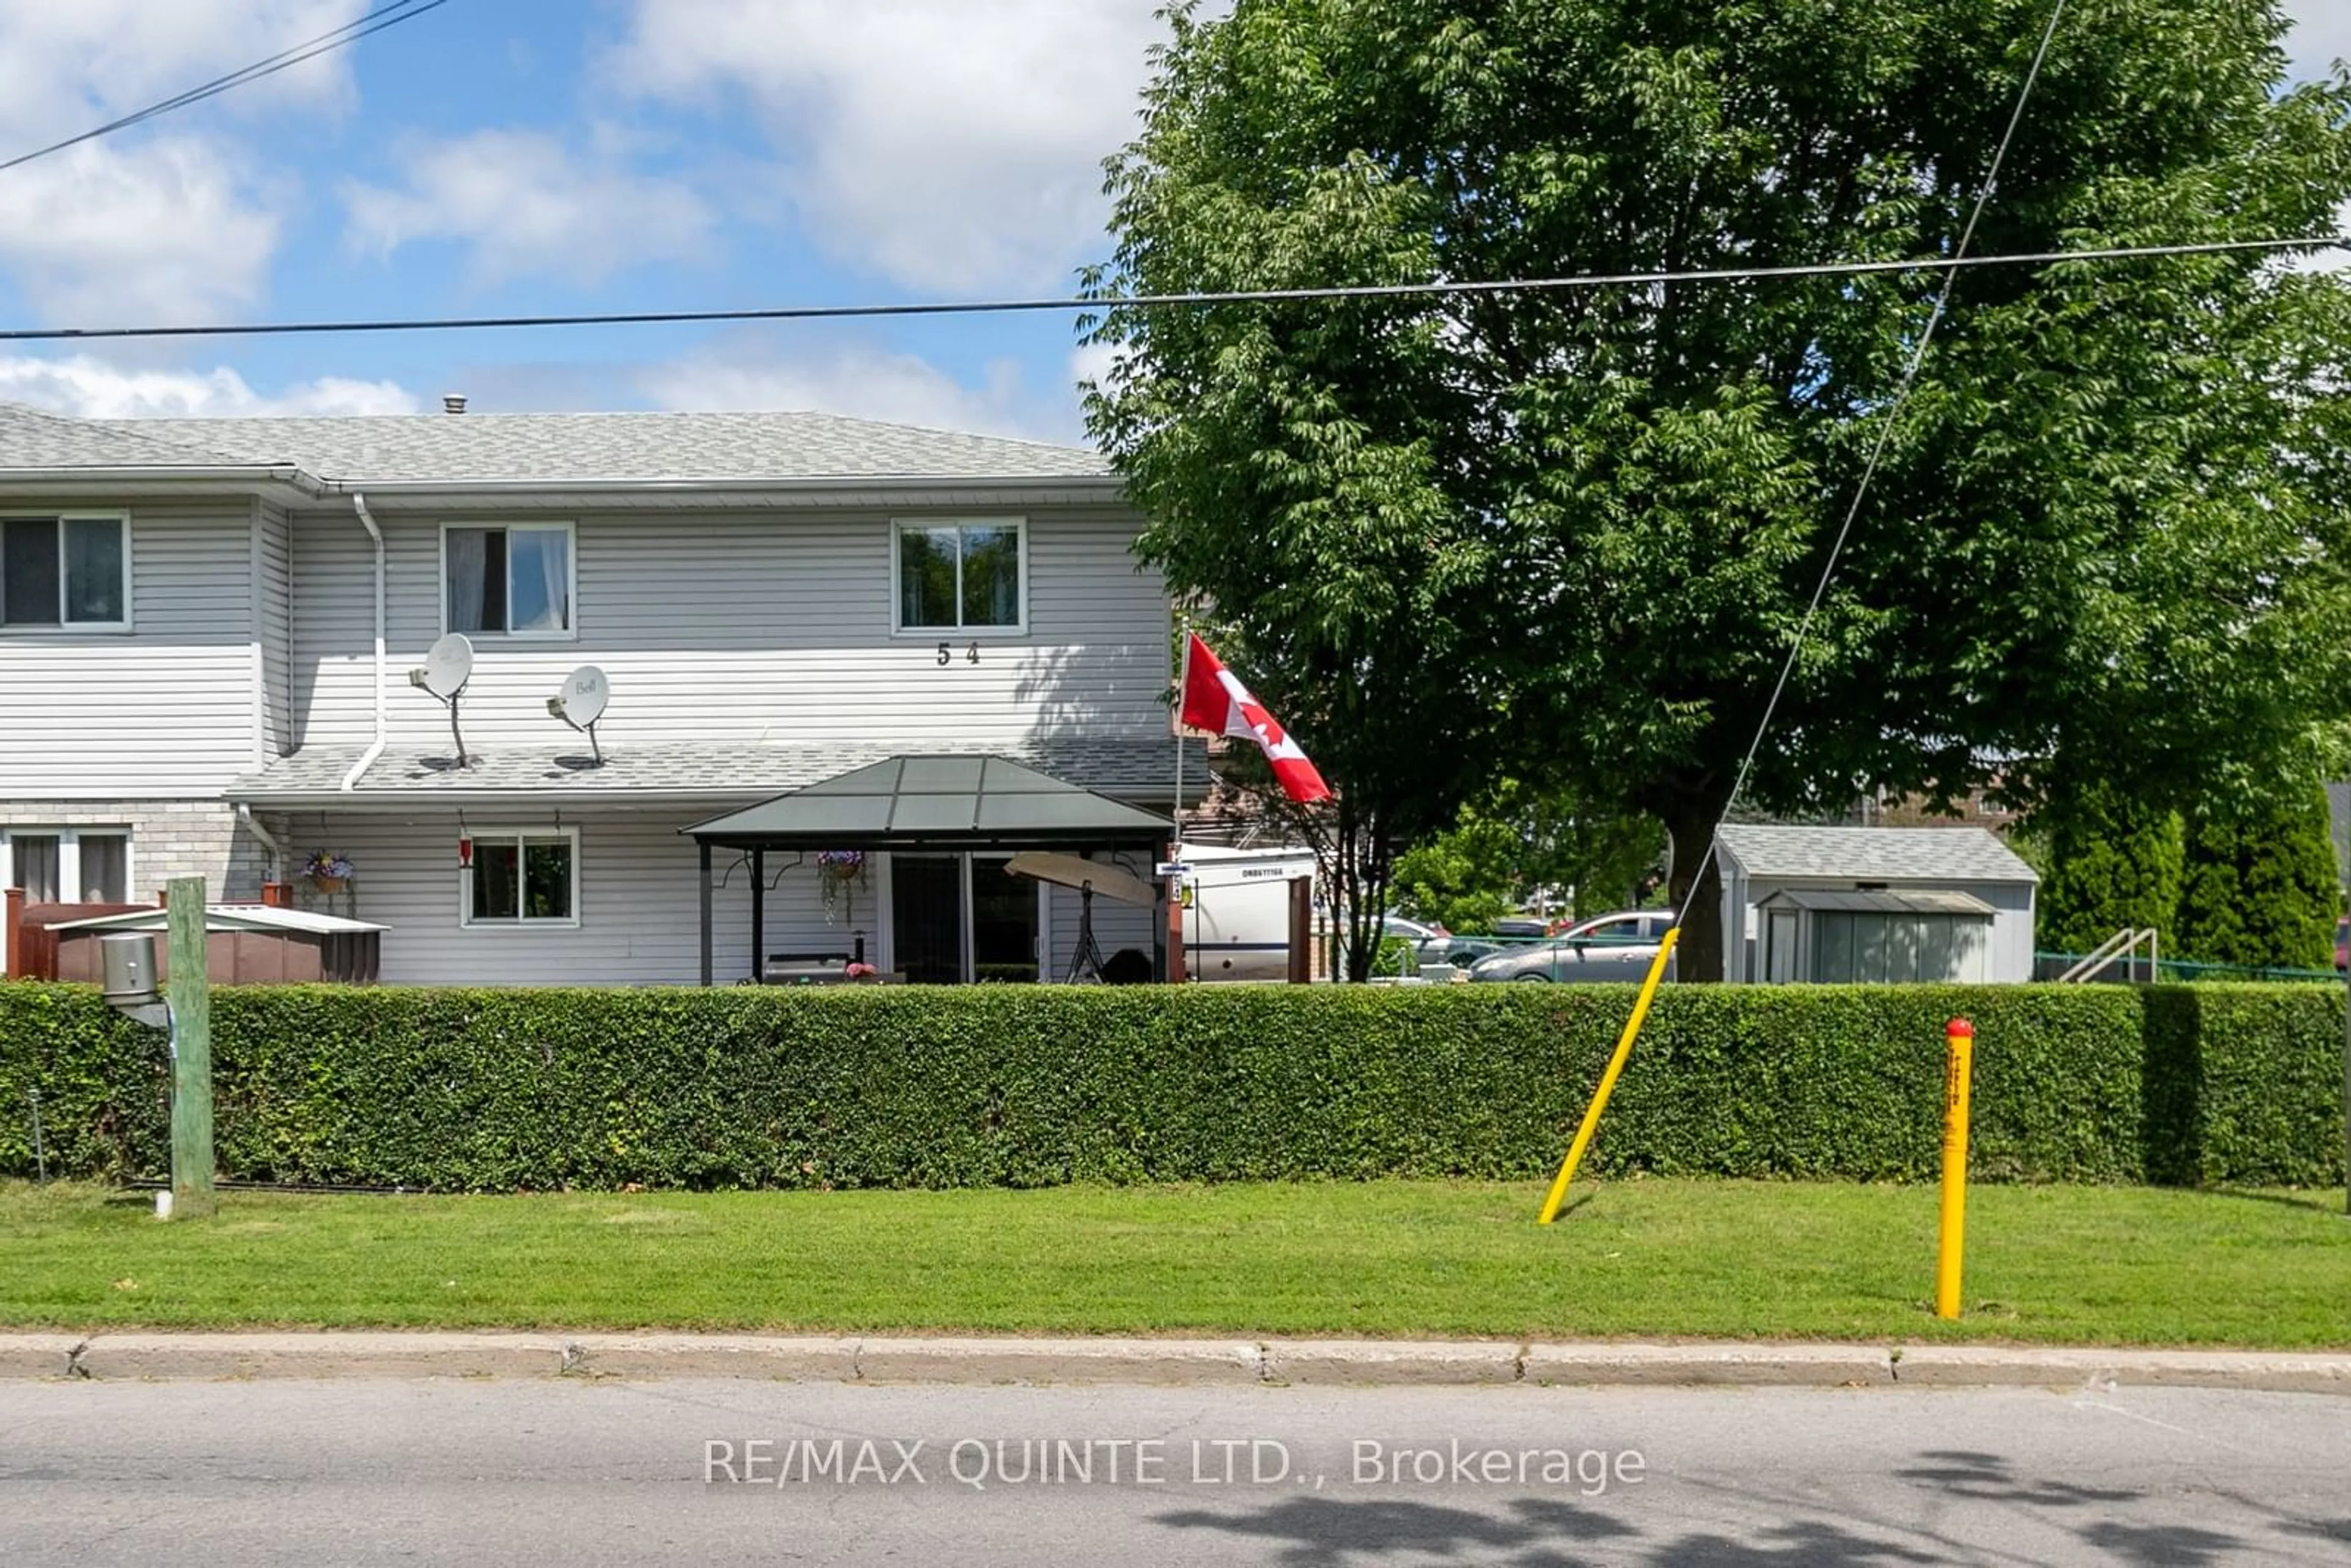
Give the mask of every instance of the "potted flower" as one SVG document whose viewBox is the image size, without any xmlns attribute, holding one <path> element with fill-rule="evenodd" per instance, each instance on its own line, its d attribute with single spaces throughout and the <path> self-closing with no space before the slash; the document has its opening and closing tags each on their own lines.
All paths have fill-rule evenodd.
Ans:
<svg viewBox="0 0 2351 1568">
<path fill-rule="evenodd" d="M 819 871 L 820 900 L 827 920 L 831 923 L 845 918 L 853 902 L 851 893 L 852 886 L 863 881 L 866 861 L 865 852 L 861 849 L 819 851 L 816 859 Z"/>
<path fill-rule="evenodd" d="M 319 891 L 330 894 L 341 890 L 352 873 L 352 862 L 339 852 L 319 850 L 311 852 L 305 863 L 305 875 Z"/>
</svg>

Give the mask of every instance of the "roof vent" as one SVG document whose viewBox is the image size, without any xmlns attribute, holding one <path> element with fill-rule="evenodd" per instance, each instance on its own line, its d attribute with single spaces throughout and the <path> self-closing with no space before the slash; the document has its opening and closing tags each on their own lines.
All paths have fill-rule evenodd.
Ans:
<svg viewBox="0 0 2351 1568">
<path fill-rule="evenodd" d="M 442 401 L 444 413 L 455 415 L 461 415 L 465 412 L 466 398 L 463 393 L 444 393 Z"/>
</svg>

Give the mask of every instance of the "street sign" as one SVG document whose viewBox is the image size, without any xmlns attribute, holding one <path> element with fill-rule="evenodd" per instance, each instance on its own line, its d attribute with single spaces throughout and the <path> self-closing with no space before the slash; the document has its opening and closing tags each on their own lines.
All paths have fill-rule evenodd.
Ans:
<svg viewBox="0 0 2351 1568">
<path fill-rule="evenodd" d="M 1171 861 L 1155 863 L 1154 875 L 1161 879 L 1188 877 L 1193 874 L 1194 868 L 1186 862 Z"/>
</svg>

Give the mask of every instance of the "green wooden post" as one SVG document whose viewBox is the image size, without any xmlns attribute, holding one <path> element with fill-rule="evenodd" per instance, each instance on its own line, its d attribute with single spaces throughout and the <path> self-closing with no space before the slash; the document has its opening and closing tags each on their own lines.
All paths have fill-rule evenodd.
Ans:
<svg viewBox="0 0 2351 1568">
<path fill-rule="evenodd" d="M 175 877 L 167 884 L 168 968 L 166 989 L 174 1044 L 172 1137 L 172 1219 L 201 1218 L 215 1213 L 208 962 L 204 879 Z"/>
</svg>

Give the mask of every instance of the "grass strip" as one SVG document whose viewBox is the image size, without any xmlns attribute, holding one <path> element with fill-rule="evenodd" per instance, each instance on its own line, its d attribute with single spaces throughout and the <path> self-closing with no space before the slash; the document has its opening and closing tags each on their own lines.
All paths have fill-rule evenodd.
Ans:
<svg viewBox="0 0 2351 1568">
<path fill-rule="evenodd" d="M 2067 1186 L 1979 1186 L 1970 1195 L 1965 1317 L 1949 1324 L 1930 1315 L 1937 1197 L 1932 1186 L 1654 1179 L 1587 1185 L 1553 1228 L 1534 1226 L 1538 1184 L 1389 1182 L 946 1191 L 381 1197 L 228 1192 L 212 1222 L 158 1224 L 149 1193 L 0 1182 L 0 1325 L 20 1328 L 525 1328 L 1534 1337 L 1667 1335 L 2321 1348 L 2351 1346 L 2351 1229 L 2339 1194 Z"/>
</svg>

